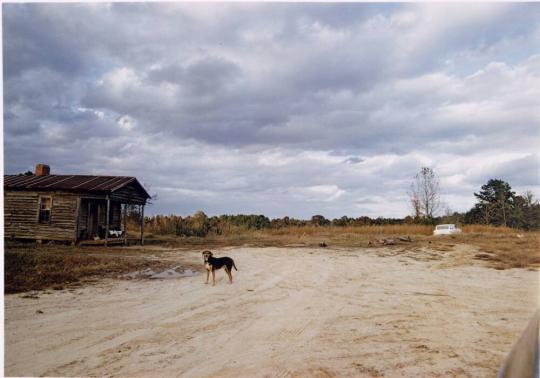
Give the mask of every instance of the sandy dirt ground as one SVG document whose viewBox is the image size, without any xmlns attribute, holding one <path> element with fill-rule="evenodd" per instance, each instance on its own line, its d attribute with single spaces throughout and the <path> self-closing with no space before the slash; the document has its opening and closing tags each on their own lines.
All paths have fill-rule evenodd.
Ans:
<svg viewBox="0 0 540 378">
<path fill-rule="evenodd" d="M 492 377 L 538 305 L 538 272 L 523 269 L 495 270 L 481 266 L 457 263 L 466 255 L 458 244 L 455 250 L 439 254 L 428 251 L 401 254 L 389 249 L 229 248 L 216 253 L 233 257 L 239 270 L 234 276 L 235 282 L 230 286 L 223 271 L 217 273 L 217 286 L 204 285 L 205 275 L 163 280 L 106 280 L 85 287 L 58 292 L 40 293 L 37 299 L 23 298 L 21 294 L 5 296 L 5 374 L 11 376 L 127 376 L 244 377 L 411 376 L 447 376 Z M 170 252 L 181 262 L 202 262 L 199 252 Z"/>
</svg>

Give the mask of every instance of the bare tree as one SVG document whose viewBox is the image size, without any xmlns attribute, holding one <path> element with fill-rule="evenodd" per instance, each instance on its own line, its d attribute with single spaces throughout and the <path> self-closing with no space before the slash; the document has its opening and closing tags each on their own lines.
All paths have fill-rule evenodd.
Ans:
<svg viewBox="0 0 540 378">
<path fill-rule="evenodd" d="M 538 204 L 538 200 L 536 200 L 534 194 L 531 190 L 526 190 L 522 195 L 522 196 L 525 200 L 526 206 L 529 207 Z"/>
<path fill-rule="evenodd" d="M 491 224 L 492 220 L 495 216 L 497 211 L 497 207 L 493 204 L 485 204 L 483 207 L 482 217 L 483 223 L 487 225 Z"/>
<path fill-rule="evenodd" d="M 420 171 L 415 176 L 410 188 L 409 194 L 409 200 L 414 212 L 416 218 L 432 219 L 441 206 L 440 197 L 440 193 L 439 178 L 431 168 L 427 167 L 422 167 Z"/>
<path fill-rule="evenodd" d="M 419 219 L 420 219 L 422 214 L 421 213 L 420 201 L 416 194 L 417 193 L 415 193 L 411 191 L 411 193 L 409 193 L 410 199 L 410 205 L 413 211 L 414 215 L 414 219 L 418 220 Z"/>
</svg>

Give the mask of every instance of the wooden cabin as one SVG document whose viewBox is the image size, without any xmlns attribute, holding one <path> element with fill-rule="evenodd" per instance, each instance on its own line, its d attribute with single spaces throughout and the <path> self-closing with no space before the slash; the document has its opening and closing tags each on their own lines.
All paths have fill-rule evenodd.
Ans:
<svg viewBox="0 0 540 378">
<path fill-rule="evenodd" d="M 48 165 L 38 164 L 34 175 L 4 175 L 4 234 L 6 238 L 21 239 L 70 241 L 76 243 L 99 244 L 110 244 L 127 243 L 127 234 L 126 230 L 128 206 L 138 206 L 141 213 L 140 240 L 143 245 L 144 220 L 144 207 L 150 196 L 135 177 L 78 175 L 51 175 Z"/>
</svg>

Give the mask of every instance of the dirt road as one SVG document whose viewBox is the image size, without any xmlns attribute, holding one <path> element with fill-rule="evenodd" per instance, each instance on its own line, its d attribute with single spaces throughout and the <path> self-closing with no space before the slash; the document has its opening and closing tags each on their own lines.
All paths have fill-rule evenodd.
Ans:
<svg viewBox="0 0 540 378">
<path fill-rule="evenodd" d="M 233 257 L 238 267 L 233 285 L 228 285 L 224 271 L 217 273 L 217 286 L 205 285 L 203 275 L 176 279 L 107 281 L 71 291 L 40 293 L 38 299 L 21 298 L 21 294 L 5 296 L 5 374 L 30 376 L 49 375 L 230 377 L 345 376 L 459 376 L 492 377 L 509 349 L 538 305 L 538 272 L 519 269 L 499 271 L 478 266 L 451 266 L 452 251 L 442 259 L 409 258 L 401 255 L 380 257 L 381 250 L 348 250 L 276 248 L 231 248 L 217 253 Z M 198 252 L 170 254 L 191 263 L 201 260 Z"/>
</svg>

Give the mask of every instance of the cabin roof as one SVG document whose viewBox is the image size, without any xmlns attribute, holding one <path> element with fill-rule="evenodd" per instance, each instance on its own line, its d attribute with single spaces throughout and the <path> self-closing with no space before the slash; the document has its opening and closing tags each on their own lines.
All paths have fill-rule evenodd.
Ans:
<svg viewBox="0 0 540 378">
<path fill-rule="evenodd" d="M 104 176 L 82 175 L 4 175 L 4 188 L 9 189 L 28 190 L 32 189 L 39 190 L 61 190 L 90 192 L 111 193 L 124 187 L 130 184 L 134 184 L 147 199 L 151 197 L 135 177 L 119 176 Z"/>
</svg>

